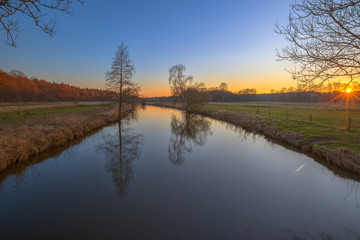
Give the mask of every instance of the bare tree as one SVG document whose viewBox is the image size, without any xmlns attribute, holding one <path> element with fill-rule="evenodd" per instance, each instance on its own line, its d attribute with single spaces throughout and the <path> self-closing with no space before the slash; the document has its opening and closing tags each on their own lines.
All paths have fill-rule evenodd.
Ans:
<svg viewBox="0 0 360 240">
<path fill-rule="evenodd" d="M 106 85 L 108 89 L 117 92 L 119 96 L 119 121 L 121 118 L 121 114 L 123 111 L 123 107 L 124 103 L 129 102 L 135 98 L 137 98 L 140 88 L 137 83 L 132 80 L 132 78 L 135 73 L 135 67 L 133 62 L 130 58 L 128 48 L 124 43 L 121 43 L 116 51 L 112 66 L 110 71 L 106 72 Z"/>
<path fill-rule="evenodd" d="M 250 94 L 255 94 L 257 93 L 257 89 L 253 88 L 244 88 L 240 90 L 239 89 L 238 94 L 245 94 L 243 95 Z"/>
<path fill-rule="evenodd" d="M 291 61 L 296 64 L 295 70 L 291 71 L 293 78 L 297 80 L 299 85 L 311 90 L 315 90 L 321 87 L 325 83 L 329 83 L 333 81 L 339 81 L 346 82 L 346 86 L 352 84 L 357 85 L 360 74 L 360 0 L 299 0 L 290 6 L 290 14 L 287 26 L 276 26 L 276 32 L 285 36 L 290 45 L 285 47 L 277 54 L 279 59 Z"/>
<path fill-rule="evenodd" d="M 27 16 L 34 21 L 35 25 L 41 29 L 47 34 L 51 36 L 54 34 L 54 30 L 56 22 L 56 20 L 47 17 L 48 11 L 51 10 L 55 10 L 63 12 L 70 14 L 70 11 L 73 0 L 0 0 L 0 32 L 4 32 L 6 35 L 6 43 L 14 47 L 16 46 L 16 40 L 18 33 L 20 29 L 20 26 L 16 18 L 18 14 Z M 81 0 L 77 0 L 82 4 L 85 2 Z"/>
<path fill-rule="evenodd" d="M 225 92 L 228 91 L 228 84 L 227 84 L 223 82 L 221 84 L 220 82 L 219 88 L 218 86 L 219 91 Z"/>
<path fill-rule="evenodd" d="M 184 73 L 186 69 L 184 65 L 180 64 L 176 65 L 175 65 L 169 69 L 169 82 L 172 96 L 176 97 L 180 97 L 184 102 L 186 104 L 187 104 L 187 100 L 185 97 L 184 93 L 189 85 L 191 84 L 193 80 L 193 76 L 186 76 Z"/>
<path fill-rule="evenodd" d="M 180 101 L 184 102 L 186 110 L 191 111 L 195 111 L 199 110 L 202 106 L 208 102 L 209 97 L 204 84 L 200 83 L 194 82 L 192 76 L 186 76 L 184 72 L 186 69 L 184 65 L 180 64 L 179 65 L 175 65 L 169 69 L 169 83 L 172 95 L 175 99 L 179 99 Z"/>
<path fill-rule="evenodd" d="M 225 95 L 227 91 L 228 93 L 228 84 L 227 84 L 223 82 L 219 84 L 218 90 L 220 91 L 221 95 L 221 101 L 224 102 L 225 100 Z"/>
</svg>

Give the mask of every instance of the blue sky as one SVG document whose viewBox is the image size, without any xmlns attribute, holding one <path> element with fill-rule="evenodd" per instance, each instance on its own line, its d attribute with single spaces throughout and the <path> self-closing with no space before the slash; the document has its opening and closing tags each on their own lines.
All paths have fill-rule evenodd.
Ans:
<svg viewBox="0 0 360 240">
<path fill-rule="evenodd" d="M 278 89 L 296 85 L 284 69 L 293 67 L 288 63 L 276 61 L 276 48 L 281 49 L 286 43 L 283 38 L 274 32 L 276 22 L 285 25 L 289 11 L 290 0 L 254 1 L 231 0 L 213 1 L 198 0 L 188 1 L 159 0 L 149 1 L 124 1 L 108 0 L 104 1 L 86 0 L 84 7 L 74 1 L 71 15 L 52 13 L 58 20 L 55 37 L 48 37 L 27 18 L 19 16 L 19 22 L 22 27 L 17 43 L 18 47 L 14 48 L 5 45 L 0 34 L 0 69 L 7 71 L 14 69 L 22 70 L 29 77 L 34 76 L 51 81 L 68 83 L 76 86 L 105 88 L 104 73 L 110 68 L 113 57 L 118 45 L 122 42 L 129 46 L 130 56 L 134 60 L 137 71 L 134 80 L 140 83 L 143 96 L 169 95 L 168 76 L 168 69 L 175 64 L 184 64 L 187 68 L 187 74 L 193 75 L 196 81 L 203 82 L 208 86 L 217 86 L 222 82 L 228 83 L 230 90 L 236 91 L 242 88 L 256 88 L 261 92 L 268 92 L 273 88 Z"/>
</svg>

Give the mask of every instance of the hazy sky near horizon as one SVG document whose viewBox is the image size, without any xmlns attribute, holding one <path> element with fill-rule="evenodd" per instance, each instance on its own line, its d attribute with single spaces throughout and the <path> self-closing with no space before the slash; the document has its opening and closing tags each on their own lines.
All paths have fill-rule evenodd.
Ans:
<svg viewBox="0 0 360 240">
<path fill-rule="evenodd" d="M 272 89 L 278 89 L 296 85 L 284 68 L 292 68 L 291 63 L 276 61 L 276 49 L 280 49 L 287 44 L 283 38 L 274 32 L 275 23 L 286 24 L 289 12 L 289 5 L 293 2 L 288 0 L 260 0 L 256 1 L 234 0 L 153 0 L 108 0 L 104 1 L 86 0 L 84 7 L 74 1 L 71 15 L 53 12 L 57 19 L 56 33 L 54 37 L 50 37 L 34 26 L 32 20 L 25 17 L 18 16 L 22 29 L 17 40 L 17 49 L 5 45 L 3 35 L 0 36 L 0 69 L 7 71 L 14 69 L 21 70 L 29 77 L 33 76 L 50 81 L 61 82 L 82 87 L 105 88 L 104 73 L 110 69 L 114 54 L 119 44 L 123 42 L 128 46 L 137 71 L 134 80 L 141 84 L 141 96 L 161 96 L 170 94 L 168 82 L 168 69 L 175 64 L 184 64 L 187 69 L 186 73 L 193 76 L 196 81 L 205 83 L 207 87 L 217 86 L 222 82 L 227 83 L 230 90 L 237 91 L 243 88 L 257 88 L 259 92 L 268 92 Z"/>
</svg>

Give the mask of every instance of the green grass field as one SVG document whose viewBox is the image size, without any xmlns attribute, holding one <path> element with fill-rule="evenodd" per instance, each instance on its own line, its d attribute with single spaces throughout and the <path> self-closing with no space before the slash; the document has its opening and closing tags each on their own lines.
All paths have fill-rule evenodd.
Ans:
<svg viewBox="0 0 360 240">
<path fill-rule="evenodd" d="M 62 114 L 66 114 L 79 112 L 100 108 L 104 106 L 100 105 L 81 105 L 79 106 L 60 107 L 41 109 L 35 109 L 17 112 L 1 113 L 0 116 L 0 122 L 7 123 L 16 123 L 30 119 L 43 118 L 49 115 Z"/>
<path fill-rule="evenodd" d="M 360 152 L 360 108 L 356 105 L 351 105 L 349 111 L 344 104 L 337 104 L 333 103 L 329 104 L 319 103 L 288 103 L 256 102 L 244 102 L 240 103 L 210 103 L 206 108 L 231 111 L 236 111 L 258 115 L 267 125 L 275 126 L 286 132 L 299 132 L 304 135 L 303 142 L 308 144 L 332 148 L 344 148 L 358 152 Z M 349 118 L 351 118 L 351 123 L 350 130 L 347 129 L 349 124 Z"/>
<path fill-rule="evenodd" d="M 287 103 L 255 102 L 251 102 L 249 103 L 210 103 L 207 108 L 214 109 L 219 109 L 244 112 L 249 113 L 257 113 L 260 115 L 264 115 L 274 117 L 286 118 L 294 120 L 298 120 L 306 122 L 310 122 L 322 125 L 344 130 L 348 128 L 348 120 L 351 116 L 351 129 L 355 129 L 360 130 L 360 108 L 352 104 L 350 110 L 346 110 L 345 104 L 338 104 L 330 103 L 332 104 L 316 103 Z"/>
</svg>

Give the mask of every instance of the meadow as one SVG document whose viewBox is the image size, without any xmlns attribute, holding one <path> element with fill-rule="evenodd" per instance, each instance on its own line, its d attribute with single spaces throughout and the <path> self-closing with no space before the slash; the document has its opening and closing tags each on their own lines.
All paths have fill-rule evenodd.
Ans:
<svg viewBox="0 0 360 240">
<path fill-rule="evenodd" d="M 9 113 L 13 113 L 24 112 L 32 110 L 48 109 L 63 108 L 68 108 L 81 107 L 90 106 L 90 107 L 109 104 L 111 102 L 94 102 L 91 101 L 87 102 L 4 102 L 0 103 L 0 113 L 2 117 L 3 115 L 4 114 Z"/>
<path fill-rule="evenodd" d="M 54 105 L 52 109 L 51 106 L 47 106 L 47 108 L 37 108 L 39 109 L 34 108 L 30 110 L 18 111 L 18 110 L 5 113 L 0 113 L 0 121 L 4 123 L 18 123 L 23 121 L 35 119 L 40 118 L 45 118 L 49 116 L 60 114 L 67 114 L 81 112 L 90 110 L 94 109 L 98 109 L 104 106 L 105 106 L 105 104 L 103 105 L 78 105 L 62 107 L 55 107 Z"/>
<path fill-rule="evenodd" d="M 350 128 L 360 130 L 360 106 L 353 103 L 349 105 L 348 110 L 345 103 L 302 103 L 280 102 L 252 102 L 230 103 L 217 103 L 213 102 L 208 105 L 208 109 L 216 109 L 232 111 L 237 111 L 247 113 L 273 117 L 284 118 L 291 120 L 298 120 L 304 122 L 309 122 L 342 130 L 348 129 L 349 118 L 351 118 L 351 124 Z"/>
<path fill-rule="evenodd" d="M 285 132 L 296 133 L 301 133 L 303 136 L 301 140 L 303 144 L 312 145 L 319 147 L 325 147 L 333 149 L 341 148 L 345 148 L 353 151 L 360 152 L 360 108 L 356 104 L 352 104 L 347 108 L 344 103 L 294 103 L 253 102 L 249 103 L 211 103 L 206 107 L 209 109 L 232 111 L 257 115 L 267 125 L 276 127 Z"/>
</svg>

